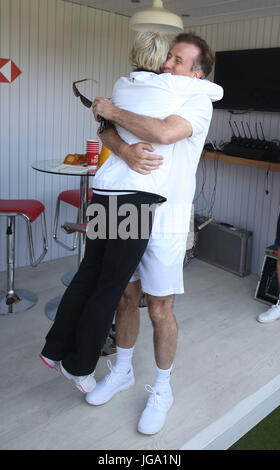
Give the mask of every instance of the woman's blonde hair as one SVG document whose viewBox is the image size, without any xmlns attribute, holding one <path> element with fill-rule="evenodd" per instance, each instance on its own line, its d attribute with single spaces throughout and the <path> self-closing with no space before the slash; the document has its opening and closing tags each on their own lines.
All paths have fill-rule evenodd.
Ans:
<svg viewBox="0 0 280 470">
<path fill-rule="evenodd" d="M 170 46 L 167 38 L 164 36 L 158 33 L 146 31 L 141 31 L 136 34 L 129 58 L 132 66 L 135 69 L 141 69 L 150 70 L 156 72 L 160 72 L 163 64 L 166 61 Z"/>
</svg>

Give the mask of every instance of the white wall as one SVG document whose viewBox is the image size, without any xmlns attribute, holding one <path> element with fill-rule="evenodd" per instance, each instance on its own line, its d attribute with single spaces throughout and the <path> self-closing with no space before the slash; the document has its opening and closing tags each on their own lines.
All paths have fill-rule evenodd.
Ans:
<svg viewBox="0 0 280 470">
<path fill-rule="evenodd" d="M 78 177 L 52 176 L 31 170 L 32 161 L 63 157 L 70 152 L 84 152 L 87 137 L 96 138 L 97 127 L 89 111 L 73 96 L 71 85 L 73 80 L 88 77 L 99 79 L 99 84 L 83 88 L 88 96 L 110 96 L 113 82 L 120 76 L 129 72 L 128 57 L 131 39 L 126 17 L 58 0 L 0 0 L 0 57 L 13 59 L 23 72 L 12 84 L 0 84 L 0 198 L 34 198 L 42 201 L 46 206 L 49 241 L 49 251 L 46 260 L 54 259 L 69 254 L 53 242 L 51 237 L 56 197 L 60 191 L 79 187 Z M 215 218 L 254 231 L 252 272 L 260 272 L 265 247 L 273 242 L 280 201 L 280 173 L 269 173 L 267 180 L 270 193 L 265 195 L 266 175 L 264 171 L 220 163 L 218 166 L 216 196 L 213 214 Z M 194 30 L 208 41 L 214 50 L 225 50 L 280 46 L 280 17 L 268 17 L 264 18 L 213 25 L 196 26 L 187 29 Z M 208 207 L 199 212 L 208 214 L 215 178 L 215 164 L 211 162 L 200 164 L 197 176 L 199 194 L 205 174 L 205 191 Z M 252 124 L 257 119 L 262 121 L 267 139 L 280 138 L 279 114 L 263 113 L 250 113 L 246 117 Z M 229 140 L 228 112 L 217 110 L 214 114 L 209 137 L 219 142 Z M 16 266 L 22 266 L 28 263 L 26 238 L 23 221 L 17 221 Z M 0 217 L 0 270 L 6 270 L 6 259 L 5 218 Z M 70 208 L 62 212 L 62 220 L 73 220 L 75 212 Z M 35 244 L 39 249 L 40 227 L 35 222 L 36 233 Z M 204 200 L 200 197 L 196 204 L 197 209 L 204 208 Z M 69 243 L 69 238 L 61 233 L 61 238 Z M 240 73 L 251 73 L 247 70 Z"/>
<path fill-rule="evenodd" d="M 216 184 L 216 191 L 215 202 L 211 214 L 216 219 L 254 232 L 251 272 L 260 274 L 266 247 L 274 243 L 277 220 L 280 208 L 280 173 L 272 172 L 267 173 L 263 170 L 222 163 L 201 160 L 197 174 L 197 184 L 196 199 L 200 193 L 204 182 L 204 192 L 195 203 L 195 210 L 204 215 L 208 215 L 211 207 L 211 198 Z M 270 17 L 193 27 L 187 29 L 194 31 L 206 39 L 214 51 L 249 49 L 280 46 L 280 16 Z M 241 121 L 248 121 L 252 130 L 256 121 L 262 123 L 266 140 L 280 139 L 280 113 L 249 112 L 245 114 L 232 116 L 232 120 L 236 120 L 241 129 Z M 226 111 L 215 109 L 208 137 L 217 143 L 229 141 L 231 136 L 229 122 L 230 114 Z M 250 74 L 250 70 L 240 70 L 240 74 Z M 264 193 L 267 188 L 270 194 Z M 212 73 L 210 78 L 214 78 Z M 273 73 L 273 64 L 271 66 Z"/>
<path fill-rule="evenodd" d="M 49 242 L 49 251 L 45 260 L 65 256 L 68 252 L 54 243 L 51 238 L 56 197 L 63 190 L 79 187 L 79 176 L 54 176 L 37 172 L 31 168 L 32 161 L 57 158 L 63 159 L 67 153 L 85 153 L 86 138 L 96 138 L 97 127 L 90 110 L 84 108 L 78 99 L 73 96 L 72 81 L 89 77 L 99 80 L 99 85 L 84 86 L 83 90 L 87 96 L 110 96 L 114 81 L 121 75 L 129 73 L 128 56 L 131 38 L 126 17 L 58 0 L 0 0 L 0 57 L 12 59 L 23 72 L 12 84 L 0 83 L 0 198 L 34 198 L 44 203 L 46 207 Z M 28 265 L 27 246 L 24 223 L 21 219 L 16 226 L 16 266 Z M 6 218 L 0 217 L 0 270 L 6 270 L 6 241 L 5 236 Z M 74 219 L 75 211 L 71 208 L 62 212 L 62 221 Z M 41 238 L 40 226 L 36 221 L 34 227 L 36 231 L 35 245 L 39 250 Z M 60 237 L 68 242 L 70 237 L 62 234 Z"/>
</svg>

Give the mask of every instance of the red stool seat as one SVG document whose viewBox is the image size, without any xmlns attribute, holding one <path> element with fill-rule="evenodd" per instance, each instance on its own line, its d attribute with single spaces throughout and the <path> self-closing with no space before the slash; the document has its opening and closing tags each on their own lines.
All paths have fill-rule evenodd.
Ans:
<svg viewBox="0 0 280 470">
<path fill-rule="evenodd" d="M 36 200 L 26 199 L 27 200 L 22 199 L 18 200 L 16 199 L 12 200 L 0 199 L 0 212 L 5 213 L 5 212 L 10 213 L 20 213 L 24 214 L 28 216 L 32 223 L 45 209 L 44 205 L 40 202 Z"/>
<path fill-rule="evenodd" d="M 81 191 L 73 189 L 75 190 L 68 190 L 64 191 L 59 194 L 58 199 L 64 202 L 76 207 L 76 208 L 80 208 L 80 192 Z M 88 188 L 88 201 L 90 201 L 92 197 L 93 192 L 92 188 Z"/>
</svg>

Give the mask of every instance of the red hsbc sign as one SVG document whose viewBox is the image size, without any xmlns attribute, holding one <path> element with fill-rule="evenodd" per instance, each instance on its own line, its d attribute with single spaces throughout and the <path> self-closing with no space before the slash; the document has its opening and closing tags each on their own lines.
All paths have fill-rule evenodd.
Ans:
<svg viewBox="0 0 280 470">
<path fill-rule="evenodd" d="M 21 71 L 15 64 L 11 59 L 0 58 L 0 83 L 10 83 L 14 81 L 22 72 Z"/>
</svg>

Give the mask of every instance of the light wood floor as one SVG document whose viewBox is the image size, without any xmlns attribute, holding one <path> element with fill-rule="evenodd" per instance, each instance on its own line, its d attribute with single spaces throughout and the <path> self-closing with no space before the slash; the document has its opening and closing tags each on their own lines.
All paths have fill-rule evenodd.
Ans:
<svg viewBox="0 0 280 470">
<path fill-rule="evenodd" d="M 253 299 L 258 277 L 251 275 L 243 279 L 198 260 L 193 260 L 185 270 L 185 294 L 175 298 L 175 313 L 179 327 L 179 343 L 172 378 L 175 401 L 163 430 L 155 436 L 143 436 L 136 431 L 137 422 L 147 399 L 145 384 L 153 384 L 154 374 L 152 329 L 146 308 L 141 309 L 141 327 L 134 357 L 136 383 L 133 388 L 116 396 L 106 405 L 95 407 L 89 406 L 80 392 L 69 382 L 43 365 L 38 357 L 44 342 L 44 337 L 52 323 L 45 317 L 44 310 L 45 303 L 65 290 L 60 280 L 61 275 L 76 268 L 76 257 L 68 257 L 43 263 L 36 268 L 21 268 L 16 270 L 16 286 L 33 290 L 39 295 L 38 305 L 23 313 L 0 317 L 0 338 L 1 342 L 0 367 L 0 449 L 97 449 L 101 450 L 120 449 L 178 449 L 200 431 L 226 413 L 234 406 L 279 374 L 279 352 L 280 321 L 270 325 L 261 325 L 255 319 L 267 306 Z M 106 373 L 106 358 L 101 358 L 95 376 L 99 379 Z M 5 282 L 5 273 L 0 273 L 1 291 Z"/>
</svg>

